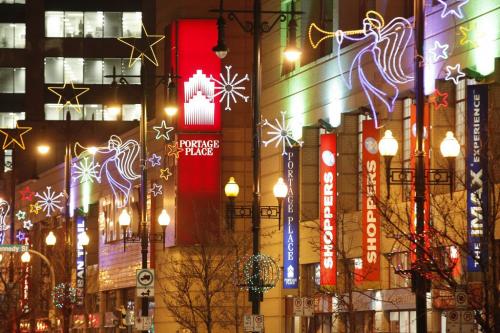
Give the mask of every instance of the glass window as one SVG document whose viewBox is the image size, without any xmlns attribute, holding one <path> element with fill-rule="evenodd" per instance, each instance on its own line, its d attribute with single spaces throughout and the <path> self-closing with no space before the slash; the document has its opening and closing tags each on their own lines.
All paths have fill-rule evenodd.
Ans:
<svg viewBox="0 0 500 333">
<path fill-rule="evenodd" d="M 23 112 L 18 113 L 8 112 L 1 112 L 0 115 L 0 128 L 15 128 L 18 120 L 24 120 L 25 118 L 25 113 Z"/>
<path fill-rule="evenodd" d="M 124 12 L 123 15 L 123 36 L 126 37 L 141 37 L 142 29 L 142 13 L 140 12 Z"/>
<path fill-rule="evenodd" d="M 106 58 L 108 59 L 104 59 L 103 64 L 103 69 L 104 71 L 103 76 L 110 75 L 114 74 L 113 73 L 113 67 L 117 68 L 116 69 L 116 75 L 121 74 L 122 63 L 122 59 Z M 111 84 L 112 82 L 112 78 L 105 78 L 104 76 L 104 84 Z"/>
<path fill-rule="evenodd" d="M 112 38 L 121 37 L 122 35 L 122 13 L 118 12 L 104 12 L 104 37 L 107 38 Z"/>
<path fill-rule="evenodd" d="M 141 105 L 139 104 L 124 104 L 122 107 L 122 120 L 125 121 L 129 121 L 140 120 L 141 112 Z"/>
<path fill-rule="evenodd" d="M 83 12 L 65 12 L 64 19 L 64 36 L 67 37 L 83 37 Z"/>
<path fill-rule="evenodd" d="M 68 106 L 61 107 L 61 105 L 51 103 L 51 104 L 44 104 L 45 116 L 45 120 L 65 120 L 67 112 L 69 111 L 71 120 L 83 120 L 83 113 L 76 110 L 72 107 Z M 84 106 L 81 106 L 81 109 L 84 110 Z"/>
<path fill-rule="evenodd" d="M 123 69 L 122 72 L 123 75 L 134 75 L 138 77 L 128 77 L 126 78 L 129 84 L 140 84 L 141 65 L 141 61 L 136 61 L 133 65 L 132 67 L 128 67 L 129 63 L 129 59 L 122 59 L 122 63 L 121 68 Z M 117 74 L 120 73 L 117 67 Z"/>
<path fill-rule="evenodd" d="M 13 48 L 14 46 L 14 28 L 15 24 L 5 23 L 0 23 L 0 48 Z"/>
<path fill-rule="evenodd" d="M 45 14 L 45 37 L 64 37 L 64 12 L 60 11 L 46 11 Z"/>
<path fill-rule="evenodd" d="M 79 83 L 83 83 L 83 58 L 65 58 L 64 61 L 64 81 L 67 82 Z"/>
<path fill-rule="evenodd" d="M 13 69 L 14 77 L 14 93 L 25 93 L 25 75 L 26 71 L 25 68 L 15 68 Z"/>
<path fill-rule="evenodd" d="M 101 119 L 105 121 L 113 121 L 118 120 L 118 116 L 121 112 L 121 110 L 119 110 L 108 108 L 103 108 L 102 111 L 101 117 L 98 119 Z"/>
<path fill-rule="evenodd" d="M 84 36 L 87 38 L 103 38 L 103 12 L 84 12 Z"/>
<path fill-rule="evenodd" d="M 4 151 L 4 172 L 11 171 L 12 169 L 13 152 L 11 149 L 7 149 L 5 150 Z"/>
<path fill-rule="evenodd" d="M 45 59 L 45 83 L 63 83 L 64 79 L 63 71 L 64 65 L 64 58 L 60 57 L 49 57 Z"/>
<path fill-rule="evenodd" d="M 0 0 L 0 4 L 25 4 L 25 0 Z"/>
<path fill-rule="evenodd" d="M 0 93 L 13 93 L 13 85 L 14 87 L 13 80 L 14 82 L 13 75 L 13 69 L 11 68 L 0 68 Z"/>
<path fill-rule="evenodd" d="M 103 60 L 99 59 L 85 59 L 84 62 L 84 74 L 83 72 L 84 78 L 84 83 L 89 84 L 102 84 L 102 79 L 103 79 L 102 75 L 103 71 Z"/>
<path fill-rule="evenodd" d="M 14 24 L 14 48 L 25 48 L 26 44 L 26 24 L 22 23 L 16 23 L 18 24 Z"/>
<path fill-rule="evenodd" d="M 84 106 L 84 120 L 104 120 L 102 117 L 103 113 L 102 109 L 102 105 L 96 104 L 88 104 Z"/>
</svg>

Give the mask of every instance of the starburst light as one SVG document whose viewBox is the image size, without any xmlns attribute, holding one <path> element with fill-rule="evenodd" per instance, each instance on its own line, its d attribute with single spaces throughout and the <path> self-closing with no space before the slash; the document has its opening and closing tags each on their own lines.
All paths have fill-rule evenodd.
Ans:
<svg viewBox="0 0 500 333">
<path fill-rule="evenodd" d="M 41 200 L 36 201 L 41 207 L 44 212 L 46 212 L 46 216 L 50 217 L 56 209 L 62 210 L 61 202 L 61 198 L 65 196 L 62 192 L 55 194 L 57 193 L 52 190 L 51 186 L 47 186 L 45 191 L 42 192 L 42 194 L 36 193 L 35 196 Z"/>
<path fill-rule="evenodd" d="M 282 147 L 282 155 L 286 155 L 286 146 L 292 147 L 296 143 L 302 146 L 303 142 L 299 140 L 295 140 L 292 135 L 292 130 L 290 124 L 287 124 L 285 118 L 285 112 L 281 112 L 281 124 L 276 118 L 275 121 L 276 125 L 272 125 L 266 118 L 261 126 L 267 126 L 271 129 L 266 133 L 272 137 L 268 140 L 262 140 L 263 144 L 267 147 L 271 143 L 275 142 L 275 147 L 278 147 L 281 143 Z"/>
<path fill-rule="evenodd" d="M 73 164 L 74 171 L 73 174 L 73 180 L 79 180 L 81 184 L 90 181 L 92 184 L 95 180 L 100 181 L 99 176 L 99 169 L 100 165 L 87 157 L 85 157 L 77 163 Z"/>
<path fill-rule="evenodd" d="M 216 83 L 215 88 L 216 92 L 213 97 L 219 96 L 219 100 L 221 103 L 225 101 L 226 105 L 224 110 L 231 111 L 231 102 L 237 103 L 237 97 L 241 98 L 246 102 L 248 102 L 249 96 L 242 94 L 243 90 L 247 89 L 241 84 L 244 82 L 250 80 L 248 74 L 238 80 L 238 74 L 231 75 L 231 70 L 232 66 L 225 66 L 226 70 L 226 74 L 225 76 L 220 72 L 220 81 L 215 78 L 211 75 L 210 79 Z"/>
</svg>

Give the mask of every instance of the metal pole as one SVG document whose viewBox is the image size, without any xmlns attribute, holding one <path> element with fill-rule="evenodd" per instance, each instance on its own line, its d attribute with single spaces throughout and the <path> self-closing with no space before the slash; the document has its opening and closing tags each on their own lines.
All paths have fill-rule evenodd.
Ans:
<svg viewBox="0 0 500 333">
<path fill-rule="evenodd" d="M 425 178 L 424 151 L 424 93 L 424 68 L 423 55 L 425 15 L 425 0 L 415 0 L 414 5 L 415 21 L 415 81 L 416 103 L 416 134 L 415 169 L 415 192 L 416 214 L 416 258 L 417 262 L 421 262 L 425 261 L 424 254 L 425 243 L 424 224 Z M 416 303 L 416 319 L 417 333 L 427 333 L 426 288 L 427 281 L 422 273 L 414 270 L 413 274 Z"/>
<path fill-rule="evenodd" d="M 15 217 L 16 179 L 15 165 L 16 157 L 16 149 L 14 144 L 12 151 L 11 174 L 10 194 L 11 198 L 10 217 L 10 243 L 13 244 L 15 243 Z M 9 269 L 8 280 L 10 284 L 14 284 L 14 253 L 10 253 Z M 12 320 L 12 325 L 11 329 L 14 329 L 15 332 L 18 332 L 18 328 L 16 315 L 17 309 L 15 304 Z"/>
<path fill-rule="evenodd" d="M 71 233 L 70 235 L 71 230 L 70 226 L 71 222 L 70 217 L 70 188 L 71 152 L 70 131 L 70 125 L 71 117 L 68 110 L 66 113 L 65 154 L 65 161 L 64 166 L 65 170 L 64 185 L 66 198 L 65 205 L 65 211 L 64 215 L 65 221 L 65 270 L 65 281 L 68 285 L 66 286 L 69 287 L 71 282 Z M 69 333 L 69 328 L 71 311 L 70 307 L 65 306 L 63 313 L 64 326 L 63 328 L 65 333 Z M 69 293 L 69 290 L 65 291 Z"/>
<path fill-rule="evenodd" d="M 253 140 L 253 189 L 252 212 L 252 222 L 253 256 L 260 254 L 260 168 L 260 105 L 261 83 L 261 37 L 262 33 L 261 26 L 261 0 L 254 0 L 253 17 L 253 78 L 252 82 L 253 120 L 252 128 Z M 254 281 L 252 281 L 253 290 L 249 288 L 249 294 L 252 304 L 252 314 L 257 315 L 260 313 L 260 304 L 263 294 L 260 288 L 255 288 L 261 284 L 259 263 L 255 260 L 253 260 Z"/>
</svg>

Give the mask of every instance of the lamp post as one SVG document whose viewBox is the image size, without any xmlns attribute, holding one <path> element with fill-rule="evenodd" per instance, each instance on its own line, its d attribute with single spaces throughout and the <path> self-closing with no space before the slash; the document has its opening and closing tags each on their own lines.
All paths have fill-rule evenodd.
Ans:
<svg viewBox="0 0 500 333">
<path fill-rule="evenodd" d="M 87 275 L 86 251 L 90 241 L 89 237 L 85 230 L 83 232 L 79 234 L 78 239 L 78 241 L 81 245 L 83 249 L 83 267 L 84 265 L 83 272 L 83 277 L 84 275 L 83 284 L 83 292 L 82 299 L 83 297 L 83 302 L 82 306 L 83 306 L 84 328 L 84 332 L 87 332 L 88 326 L 88 316 L 86 300 Z"/>
<path fill-rule="evenodd" d="M 131 217 L 126 208 L 120 213 L 118 220 L 120 227 L 122 228 L 124 252 L 126 251 L 126 243 L 142 243 L 143 235 L 142 229 L 140 235 L 133 233 L 129 236 L 127 231 L 130 226 L 131 222 Z M 162 229 L 162 233 L 153 233 L 146 231 L 146 241 L 153 243 L 163 243 L 163 249 L 165 249 L 166 232 L 166 228 L 170 223 L 171 219 L 165 208 L 163 209 L 158 217 L 158 223 Z"/>
<path fill-rule="evenodd" d="M 289 14 L 294 22 L 295 15 L 303 13 L 295 11 L 294 1 L 292 0 L 292 6 L 291 11 L 263 11 L 262 8 L 261 0 L 253 0 L 253 10 L 242 10 L 224 9 L 223 0 L 221 0 L 219 9 L 211 11 L 220 13 L 217 20 L 218 32 L 218 40 L 217 44 L 213 49 L 219 58 L 223 58 L 227 55 L 228 51 L 225 41 L 225 36 L 224 31 L 225 25 L 224 14 L 226 14 L 230 20 L 235 20 L 244 32 L 252 34 L 253 39 L 252 60 L 252 114 L 253 160 L 252 168 L 253 174 L 252 178 L 253 192 L 251 210 L 255 213 L 251 215 L 252 221 L 252 248 L 253 256 L 260 255 L 260 241 L 261 215 L 256 213 L 260 211 L 261 206 L 260 181 L 260 165 L 261 133 L 259 123 L 261 119 L 260 101 L 261 97 L 261 42 L 263 34 L 271 31 L 278 21 L 285 22 Z M 249 297 L 252 303 L 252 314 L 257 315 L 260 313 L 260 303 L 263 297 L 262 292 L 249 289 Z M 248 14 L 252 14 L 252 21 L 245 25 L 238 17 L 239 13 Z M 271 15 L 275 17 L 271 23 L 265 22 L 262 18 L 263 14 Z M 254 261 L 253 276 L 257 277 L 260 276 L 257 261 Z M 294 28 L 297 26 L 290 22 L 290 28 Z M 291 32 L 289 36 L 289 41 L 291 41 L 293 35 Z M 259 281 L 253 281 L 257 284 Z"/>
</svg>

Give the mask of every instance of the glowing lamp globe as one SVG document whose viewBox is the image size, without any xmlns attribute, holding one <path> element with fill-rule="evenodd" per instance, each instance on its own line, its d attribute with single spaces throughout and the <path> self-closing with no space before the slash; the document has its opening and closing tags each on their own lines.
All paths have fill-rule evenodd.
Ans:
<svg viewBox="0 0 500 333">
<path fill-rule="evenodd" d="M 392 131 L 388 130 L 386 130 L 382 139 L 380 140 L 379 145 L 379 150 L 381 155 L 384 156 L 391 157 L 395 156 L 398 150 L 398 144 L 397 140 L 393 137 Z"/>
<path fill-rule="evenodd" d="M 129 214 L 125 208 L 121 213 L 119 217 L 119 225 L 122 227 L 126 227 L 130 226 L 131 220 L 131 218 Z"/>
<path fill-rule="evenodd" d="M 158 222 L 160 226 L 165 227 L 169 225 L 171 220 L 171 219 L 169 215 L 165 209 L 164 208 L 158 218 Z"/>
<path fill-rule="evenodd" d="M 164 110 L 167 116 L 172 117 L 176 115 L 178 111 L 178 109 L 176 105 L 170 104 L 165 106 Z"/>
<path fill-rule="evenodd" d="M 39 145 L 38 145 L 37 149 L 38 153 L 42 155 L 46 155 L 50 150 L 50 146 L 43 144 Z"/>
<path fill-rule="evenodd" d="M 440 150 L 443 157 L 448 158 L 454 158 L 458 156 L 460 152 L 460 145 L 455 137 L 454 138 L 453 132 L 449 131 L 448 131 L 440 146 Z"/>
<path fill-rule="evenodd" d="M 234 198 L 238 196 L 239 192 L 239 186 L 235 181 L 234 177 L 230 177 L 229 181 L 228 182 L 225 186 L 224 191 L 225 191 L 225 195 L 229 198 Z"/>
<path fill-rule="evenodd" d="M 47 246 L 53 246 L 55 245 L 57 240 L 55 235 L 54 235 L 53 231 L 50 231 L 48 235 L 46 237 L 45 241 Z"/>
<path fill-rule="evenodd" d="M 24 252 L 21 256 L 21 261 L 24 263 L 29 263 L 31 259 L 31 254 L 30 256 L 29 252 Z"/>
<path fill-rule="evenodd" d="M 293 45 L 289 45 L 284 51 L 284 55 L 287 61 L 292 62 L 294 62 L 300 59 L 302 53 L 300 49 Z"/>
<path fill-rule="evenodd" d="M 0 262 L 2 262 L 3 258 L 3 256 L 0 252 Z"/>
<path fill-rule="evenodd" d="M 278 199 L 282 199 L 285 198 L 288 192 L 288 188 L 286 184 L 284 182 L 283 178 L 280 177 L 277 182 L 274 186 L 273 188 L 273 192 L 274 196 Z"/>
</svg>

